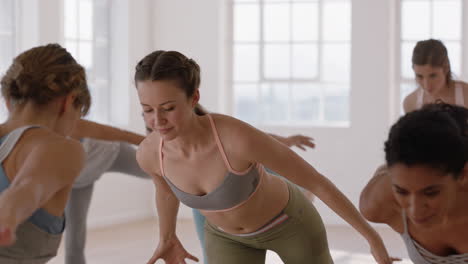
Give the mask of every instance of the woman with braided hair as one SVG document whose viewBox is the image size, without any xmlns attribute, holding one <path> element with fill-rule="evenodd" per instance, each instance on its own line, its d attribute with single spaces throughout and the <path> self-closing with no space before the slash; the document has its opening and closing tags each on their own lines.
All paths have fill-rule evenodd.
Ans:
<svg viewBox="0 0 468 264">
<path fill-rule="evenodd" d="M 84 157 L 83 148 L 79 142 L 68 137 L 79 119 L 88 112 L 90 105 L 90 94 L 87 86 L 84 68 L 77 63 L 70 53 L 56 43 L 30 49 L 17 56 L 1 81 L 1 90 L 9 111 L 8 119 L 0 127 L 0 260 L 1 264 L 40 264 L 45 263 L 56 254 L 65 225 L 63 214 L 72 185 L 83 167 Z"/>
</svg>

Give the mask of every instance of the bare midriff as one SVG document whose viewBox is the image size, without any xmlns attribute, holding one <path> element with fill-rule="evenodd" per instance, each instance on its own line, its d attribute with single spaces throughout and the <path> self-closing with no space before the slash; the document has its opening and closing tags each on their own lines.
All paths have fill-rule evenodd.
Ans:
<svg viewBox="0 0 468 264">
<path fill-rule="evenodd" d="M 241 206 L 231 210 L 218 212 L 201 210 L 201 212 L 206 218 L 208 222 L 228 233 L 233 234 L 246 234 L 256 231 L 269 222 L 281 212 L 287 205 L 289 198 L 289 192 L 287 184 L 284 180 L 272 175 L 265 173 L 264 177 L 255 194 L 252 195 L 246 203 Z"/>
</svg>

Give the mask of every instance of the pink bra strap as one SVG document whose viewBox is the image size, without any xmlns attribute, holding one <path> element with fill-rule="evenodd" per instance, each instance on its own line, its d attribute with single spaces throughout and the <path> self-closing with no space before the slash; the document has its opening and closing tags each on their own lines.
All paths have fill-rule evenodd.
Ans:
<svg viewBox="0 0 468 264">
<path fill-rule="evenodd" d="M 165 175 L 164 171 L 163 160 L 163 154 L 162 150 L 163 146 L 163 140 L 161 137 L 159 147 L 159 153 L 160 169 L 163 177 Z"/>
<path fill-rule="evenodd" d="M 230 164 L 228 160 L 225 152 L 219 137 L 218 131 L 217 130 L 213 119 L 211 115 L 209 114 L 207 114 L 208 118 L 209 118 L 210 122 L 216 142 L 223 159 L 225 164 L 229 171 L 235 173 Z"/>
</svg>

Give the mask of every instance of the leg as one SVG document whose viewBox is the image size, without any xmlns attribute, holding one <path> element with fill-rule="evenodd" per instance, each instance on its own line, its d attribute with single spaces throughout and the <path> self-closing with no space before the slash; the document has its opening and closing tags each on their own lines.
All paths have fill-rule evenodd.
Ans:
<svg viewBox="0 0 468 264">
<path fill-rule="evenodd" d="M 202 250 L 204 263 L 207 264 L 207 260 L 205 244 L 205 237 L 204 228 L 206 219 L 205 218 L 200 212 L 200 211 L 196 209 L 192 209 L 193 216 L 195 224 L 197 235 L 200 242 L 201 248 Z"/>
<path fill-rule="evenodd" d="M 325 227 L 319 214 L 314 207 L 312 203 L 302 194 L 300 190 L 291 184 L 289 184 L 290 200 L 284 211 L 290 217 L 285 225 L 278 228 L 275 233 L 263 235 L 274 240 L 268 241 L 264 246 L 276 252 L 286 264 L 316 263 L 319 264 L 332 264 L 333 262 L 329 251 Z"/>
<path fill-rule="evenodd" d="M 129 144 L 124 142 L 120 142 L 119 153 L 115 160 L 111 166 L 108 171 L 124 173 L 130 175 L 136 176 L 140 178 L 145 178 L 149 179 L 150 178 L 139 166 L 136 160 L 136 148 Z"/>
<path fill-rule="evenodd" d="M 229 235 L 225 236 L 220 231 L 216 230 L 206 222 L 205 227 L 205 240 L 206 252 L 208 259 L 208 263 L 238 264 L 265 264 L 266 253 L 266 249 L 258 249 L 248 245 L 247 243 L 243 243 L 229 238 Z"/>
<path fill-rule="evenodd" d="M 94 186 L 93 184 L 82 188 L 72 189 L 65 211 L 66 222 L 65 237 L 65 264 L 84 264 L 86 263 L 84 251 L 85 251 L 86 235 L 86 220 Z"/>
</svg>

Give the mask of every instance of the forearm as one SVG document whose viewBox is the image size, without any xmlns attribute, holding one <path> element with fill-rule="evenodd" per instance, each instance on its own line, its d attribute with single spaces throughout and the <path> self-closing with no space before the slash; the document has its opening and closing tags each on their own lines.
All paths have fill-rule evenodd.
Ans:
<svg viewBox="0 0 468 264">
<path fill-rule="evenodd" d="M 356 208 L 346 196 L 330 181 L 327 178 L 323 177 L 323 181 L 316 186 L 320 186 L 311 191 L 331 209 L 354 228 L 362 235 L 368 240 L 372 240 L 378 238 L 377 234 L 359 212 Z"/>
<path fill-rule="evenodd" d="M 161 186 L 157 187 L 156 194 L 156 202 L 159 220 L 160 236 L 160 241 L 167 241 L 174 237 L 176 233 L 176 223 L 178 210 L 180 202 L 174 195 L 170 189 L 168 191 L 165 187 Z"/>
<path fill-rule="evenodd" d="M 131 144 L 138 145 L 142 142 L 145 137 L 142 135 L 129 131 L 106 125 L 86 120 L 79 120 L 72 134 L 72 137 L 77 139 L 84 138 L 91 138 L 110 141 L 120 141 L 127 142 Z"/>
</svg>

